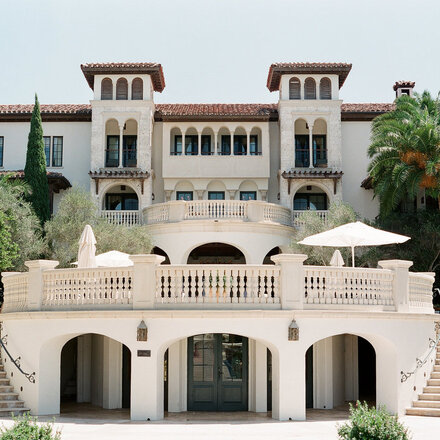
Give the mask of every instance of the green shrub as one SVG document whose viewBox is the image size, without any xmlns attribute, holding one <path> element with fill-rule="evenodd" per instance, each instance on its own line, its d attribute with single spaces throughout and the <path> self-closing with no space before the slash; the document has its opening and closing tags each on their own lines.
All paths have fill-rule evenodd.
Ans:
<svg viewBox="0 0 440 440">
<path fill-rule="evenodd" d="M 350 420 L 346 423 L 338 427 L 338 434 L 340 439 L 347 440 L 408 440 L 411 438 L 408 428 L 398 421 L 398 417 L 390 414 L 386 410 L 383 406 L 378 408 L 372 407 L 369 408 L 366 402 L 362 403 L 358 401 L 355 407 L 350 403 Z"/>
<path fill-rule="evenodd" d="M 0 436 L 0 440 L 61 440 L 61 432 L 57 429 L 54 433 L 53 424 L 49 423 L 41 424 L 37 424 L 37 419 L 32 417 L 28 414 L 16 418 L 14 418 L 14 425 L 10 428 L 7 429 L 3 427 L 1 429 Z"/>
</svg>

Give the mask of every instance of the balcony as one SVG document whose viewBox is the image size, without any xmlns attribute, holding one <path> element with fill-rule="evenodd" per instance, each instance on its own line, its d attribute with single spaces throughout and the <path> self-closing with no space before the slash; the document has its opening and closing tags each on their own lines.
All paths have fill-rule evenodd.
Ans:
<svg viewBox="0 0 440 440">
<path fill-rule="evenodd" d="M 138 225 L 142 223 L 142 212 L 138 210 L 101 210 L 101 217 L 105 218 L 108 222 L 126 226 L 133 226 Z"/>
<path fill-rule="evenodd" d="M 303 214 L 307 212 L 312 212 L 318 215 L 322 221 L 327 222 L 328 210 L 315 210 L 307 211 L 309 210 L 306 211 L 293 211 L 292 214 L 292 219 L 293 225 L 297 227 L 302 225 L 304 224 L 304 220 L 302 218 Z"/>
<path fill-rule="evenodd" d="M 3 273 L 4 293 L 3 314 L 18 312 L 41 311 L 170 309 L 174 310 L 197 309 L 222 309 L 351 310 L 373 311 L 377 312 L 434 313 L 432 305 L 432 289 L 434 273 L 408 273 L 408 261 L 389 260 L 378 263 L 387 269 L 343 268 L 302 265 L 306 255 L 280 254 L 271 258 L 277 265 L 160 265 L 163 257 L 152 255 L 137 255 L 131 256 L 135 266 L 117 268 L 63 269 L 53 269 L 59 262 L 42 260 L 27 262 L 29 273 Z"/>
<path fill-rule="evenodd" d="M 144 209 L 144 220 L 146 224 L 169 223 L 178 222 L 186 220 L 221 220 L 251 222 L 269 222 L 291 227 L 292 222 L 290 209 L 275 204 L 258 201 L 216 200 L 198 200 L 196 201 L 174 201 L 152 205 Z"/>
</svg>

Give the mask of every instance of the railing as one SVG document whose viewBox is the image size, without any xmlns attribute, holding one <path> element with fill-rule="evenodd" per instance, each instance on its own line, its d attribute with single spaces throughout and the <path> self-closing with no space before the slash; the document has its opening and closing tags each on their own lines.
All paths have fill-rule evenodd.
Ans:
<svg viewBox="0 0 440 440">
<path fill-rule="evenodd" d="M 432 285 L 432 274 L 414 273 L 409 273 L 409 302 L 411 307 L 424 308 L 432 309 L 433 306 L 432 302 L 433 298 Z"/>
<path fill-rule="evenodd" d="M 305 266 L 305 304 L 349 304 L 393 306 L 393 283 L 394 275 L 391 270 L 379 269 L 349 268 L 309 266 Z"/>
<path fill-rule="evenodd" d="M 199 200 L 197 201 L 190 201 L 185 203 L 184 219 L 247 219 L 247 204 L 245 201 L 227 200 Z"/>
<path fill-rule="evenodd" d="M 101 216 L 109 221 L 109 222 L 127 226 L 132 226 L 137 225 L 141 223 L 141 211 L 135 210 L 101 210 Z"/>
<path fill-rule="evenodd" d="M 327 220 L 328 210 L 315 210 L 307 211 L 309 210 L 305 211 L 293 211 L 292 215 L 293 217 L 293 224 L 294 226 L 298 226 L 303 225 L 305 221 L 302 218 L 304 213 L 308 213 L 311 212 L 317 214 L 325 223 Z"/>
<path fill-rule="evenodd" d="M 198 200 L 196 201 L 174 201 L 152 205 L 144 209 L 144 219 L 147 224 L 152 224 L 190 220 L 236 220 L 254 222 L 271 222 L 287 226 L 291 226 L 291 210 L 280 205 L 259 201 L 219 200 Z"/>
<path fill-rule="evenodd" d="M 85 305 L 95 305 L 104 307 L 109 304 L 117 304 L 121 306 L 130 304 L 132 300 L 132 281 L 133 271 L 132 267 L 116 268 L 110 268 L 76 269 L 63 269 L 47 270 L 43 272 L 43 294 L 42 303 L 43 309 L 66 308 Z"/>
<path fill-rule="evenodd" d="M 28 288 L 28 281 L 29 273 L 12 272 L 10 273 L 3 273 L 3 279 L 4 291 L 7 295 L 8 300 L 4 302 L 2 310 L 3 313 L 11 311 L 22 311 L 27 310 Z"/>
<path fill-rule="evenodd" d="M 173 266 L 163 265 L 156 268 L 156 293 L 155 302 L 161 304 L 181 304 L 186 303 L 190 304 L 197 303 L 202 304 L 206 303 L 213 304 L 280 304 L 279 282 L 280 268 L 276 266 L 266 265 L 257 266 L 249 265 L 191 265 Z"/>
</svg>

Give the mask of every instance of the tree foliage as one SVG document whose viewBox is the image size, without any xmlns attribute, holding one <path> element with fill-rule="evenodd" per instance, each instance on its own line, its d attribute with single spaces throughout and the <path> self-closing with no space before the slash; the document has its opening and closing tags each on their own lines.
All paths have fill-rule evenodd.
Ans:
<svg viewBox="0 0 440 440">
<path fill-rule="evenodd" d="M 61 200 L 56 214 L 45 224 L 46 236 L 49 242 L 51 258 L 58 260 L 61 267 L 69 267 L 77 258 L 78 249 L 80 236 L 86 224 L 91 224 L 97 241 L 96 247 L 97 254 L 111 250 L 116 250 L 132 254 L 141 253 L 149 253 L 152 247 L 149 233 L 146 226 L 126 226 L 108 223 L 105 219 L 100 218 L 97 207 L 89 193 L 78 187 L 73 187 L 67 191 Z"/>
<path fill-rule="evenodd" d="M 294 233 L 291 243 L 292 252 L 297 253 L 303 253 L 308 255 L 307 264 L 328 265 L 336 248 L 328 247 L 307 246 L 296 243 L 309 236 L 335 228 L 344 224 L 356 221 L 356 214 L 351 206 L 342 202 L 333 202 L 329 208 L 326 222 L 318 214 L 311 210 L 301 214 L 301 225 Z M 346 248 L 341 248 L 340 250 L 347 263 L 351 251 Z"/>
<path fill-rule="evenodd" d="M 0 211 L 0 272 L 9 269 L 13 267 L 14 263 L 18 256 L 18 247 L 16 243 L 12 241 L 11 227 L 8 221 L 9 217 L 4 213 Z"/>
<path fill-rule="evenodd" d="M 371 177 L 375 194 L 380 198 L 380 210 L 382 214 L 388 214 L 407 198 L 414 199 L 420 189 L 426 189 L 426 194 L 438 199 L 440 204 L 440 103 L 439 98 L 433 99 L 426 90 L 422 95 L 415 94 L 414 98 L 404 95 L 396 100 L 396 107 L 394 111 L 379 116 L 373 121 L 372 134 L 372 142 L 367 153 L 372 160 L 369 166 L 368 170 Z"/>
<path fill-rule="evenodd" d="M 0 431 L 0 440 L 61 440 L 61 431 L 57 429 L 54 429 L 53 423 L 49 423 L 37 424 L 37 418 L 31 417 L 28 413 L 22 416 L 14 418 L 14 425 L 9 428 L 2 427 Z"/>
<path fill-rule="evenodd" d="M 49 195 L 46 167 L 46 161 L 44 148 L 42 122 L 39 103 L 37 96 L 35 94 L 35 103 L 31 119 L 27 150 L 25 170 L 25 179 L 31 189 L 31 193 L 29 199 L 42 225 L 50 218 Z"/>
</svg>

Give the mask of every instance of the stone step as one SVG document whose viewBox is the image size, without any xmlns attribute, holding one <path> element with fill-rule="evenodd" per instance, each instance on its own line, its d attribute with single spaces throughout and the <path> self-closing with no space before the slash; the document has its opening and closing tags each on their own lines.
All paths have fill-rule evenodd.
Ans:
<svg viewBox="0 0 440 440">
<path fill-rule="evenodd" d="M 429 393 L 423 393 L 425 394 L 420 394 L 418 397 L 419 400 L 440 401 L 440 392 L 439 394 Z"/>
<path fill-rule="evenodd" d="M 4 385 L 0 385 L 0 394 L 3 393 L 7 393 L 12 392 L 14 391 L 13 386 L 7 385 L 8 386 Z"/>
<path fill-rule="evenodd" d="M 18 400 L 18 393 L 10 392 L 6 392 L 8 393 L 0 393 L 0 403 L 1 401 L 10 400 Z"/>
<path fill-rule="evenodd" d="M 424 400 L 413 401 L 413 407 L 422 408 L 440 408 L 440 401 Z"/>
<path fill-rule="evenodd" d="M 431 374 L 431 379 L 440 379 L 440 371 L 436 372 L 437 371 L 433 371 Z"/>
<path fill-rule="evenodd" d="M 0 409 L 0 417 L 9 417 L 12 415 L 17 416 L 22 415 L 30 411 L 29 410 L 28 408 L 9 408 L 7 409 Z"/>
<path fill-rule="evenodd" d="M 11 408 L 24 408 L 24 401 L 14 400 L 6 400 L 4 401 L 0 401 L 0 410 Z"/>
<path fill-rule="evenodd" d="M 6 385 L 10 385 L 10 380 L 7 378 L 0 378 L 0 386 Z"/>
<path fill-rule="evenodd" d="M 439 394 L 440 392 L 440 386 L 428 386 L 423 388 L 423 393 L 432 393 Z"/>
<path fill-rule="evenodd" d="M 408 415 L 425 416 L 440 417 L 440 408 L 409 408 L 406 410 L 406 414 Z"/>
<path fill-rule="evenodd" d="M 428 380 L 427 385 L 430 386 L 440 386 L 440 379 L 438 379 L 432 378 Z"/>
<path fill-rule="evenodd" d="M 436 366 L 438 365 L 434 366 L 434 367 L 433 371 L 438 372 L 440 372 L 440 365 Z"/>
<path fill-rule="evenodd" d="M 7 376 L 6 377 L 6 372 L 4 371 L 0 371 L 0 378 L 6 378 Z"/>
</svg>

